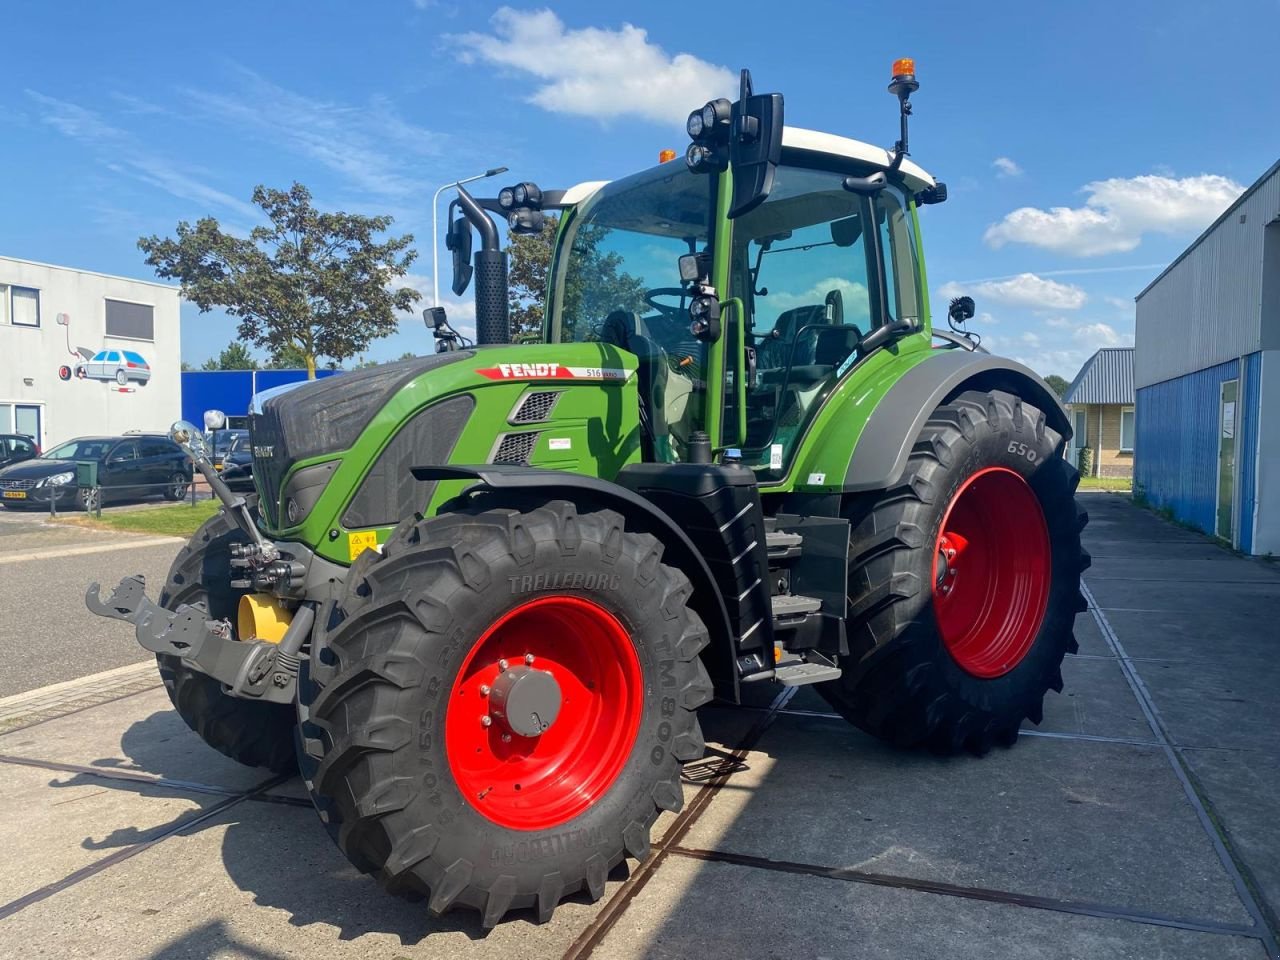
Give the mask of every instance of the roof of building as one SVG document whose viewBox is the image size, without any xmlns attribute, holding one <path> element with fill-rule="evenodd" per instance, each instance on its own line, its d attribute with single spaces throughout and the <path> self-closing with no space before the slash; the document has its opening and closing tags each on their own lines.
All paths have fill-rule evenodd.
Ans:
<svg viewBox="0 0 1280 960">
<path fill-rule="evenodd" d="M 54 264 L 22 258 L 0 255 L 0 261 L 7 261 L 31 266 L 68 272 L 73 272 L 108 279 L 153 286 L 176 291 L 181 289 L 179 285 L 162 283 L 157 281 L 106 273 L 75 267 Z"/>
<path fill-rule="evenodd" d="M 1100 348 L 1082 367 L 1068 388 L 1063 403 L 1068 404 L 1133 404 L 1135 396 L 1133 373 L 1133 347 Z"/>
<path fill-rule="evenodd" d="M 1136 296 L 1135 300 L 1140 299 L 1195 249 L 1226 220 L 1230 217 L 1233 212 L 1271 178 L 1280 172 L 1280 160 L 1278 160 L 1249 187 L 1205 230 L 1154 279 Z"/>
</svg>

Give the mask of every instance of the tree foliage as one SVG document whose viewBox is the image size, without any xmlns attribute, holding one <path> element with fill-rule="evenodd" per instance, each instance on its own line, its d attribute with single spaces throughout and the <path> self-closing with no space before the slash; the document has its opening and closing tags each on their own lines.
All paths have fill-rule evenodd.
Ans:
<svg viewBox="0 0 1280 960">
<path fill-rule="evenodd" d="M 1044 377 L 1045 382 L 1054 392 L 1060 400 L 1064 398 L 1070 385 L 1066 379 L 1056 374 L 1051 374 Z"/>
<path fill-rule="evenodd" d="M 175 238 L 141 237 L 137 244 L 159 276 L 180 281 L 184 298 L 196 304 L 203 313 L 219 307 L 238 319 L 240 339 L 268 350 L 275 361 L 295 353 L 313 378 L 318 358 L 327 356 L 334 365 L 367 349 L 371 342 L 394 332 L 398 326 L 397 312 L 409 311 L 421 295 L 409 287 L 392 288 L 395 281 L 404 275 L 416 257 L 412 235 L 385 236 L 394 218 L 316 211 L 308 188 L 296 182 L 286 191 L 256 186 L 251 200 L 262 209 L 270 225 L 254 227 L 247 239 L 226 233 L 215 218 L 205 216 L 193 225 L 179 221 Z"/>
<path fill-rule="evenodd" d="M 249 370 L 257 368 L 257 363 L 243 343 L 233 340 L 217 357 L 208 359 L 202 364 L 201 369 L 207 371 L 230 370 Z"/>
<path fill-rule="evenodd" d="M 564 273 L 562 307 L 567 333 L 574 330 L 577 339 L 584 339 L 615 309 L 643 310 L 644 281 L 624 271 L 624 258 L 619 253 L 600 249 L 608 231 L 584 222 L 575 229 L 571 261 Z M 509 257 L 509 306 L 514 340 L 541 339 L 549 271 L 558 220 L 548 216 L 542 234 L 537 236 L 511 235 L 507 249 Z"/>
</svg>

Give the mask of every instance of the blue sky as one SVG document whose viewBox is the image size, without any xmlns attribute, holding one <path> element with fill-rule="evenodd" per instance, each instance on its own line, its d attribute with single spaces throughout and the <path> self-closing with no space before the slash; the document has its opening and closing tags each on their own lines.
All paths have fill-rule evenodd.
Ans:
<svg viewBox="0 0 1280 960">
<path fill-rule="evenodd" d="M 978 299 L 978 328 L 998 351 L 1068 377 L 1096 347 L 1132 341 L 1134 295 L 1280 154 L 1280 86 L 1273 67 L 1280 8 L 1275 0 L 1212 5 L 1164 2 L 944 4 L 734 4 L 559 2 L 550 7 L 398 0 L 352 3 L 8 3 L 7 75 L 0 96 L 8 149 L 0 152 L 0 254 L 152 279 L 135 245 L 139 234 L 170 234 L 178 220 L 210 215 L 239 230 L 255 222 L 248 198 L 254 185 L 305 182 L 321 206 L 391 214 L 419 240 L 412 284 L 430 291 L 430 197 L 439 183 L 499 164 L 546 187 L 620 176 L 653 163 L 660 148 L 684 149 L 683 116 L 749 65 L 759 88 L 784 92 L 788 122 L 888 145 L 896 136 L 895 105 L 884 89 L 893 58 L 914 55 L 921 83 L 912 130 L 912 157 L 951 186 L 950 201 L 923 214 L 930 283 L 939 320 L 948 294 L 967 291 Z M 198 363 L 235 338 L 234 321 L 187 306 L 183 315 L 183 359 Z M 400 333 L 374 346 L 367 356 L 383 359 L 430 347 L 420 320 L 406 317 Z"/>
</svg>

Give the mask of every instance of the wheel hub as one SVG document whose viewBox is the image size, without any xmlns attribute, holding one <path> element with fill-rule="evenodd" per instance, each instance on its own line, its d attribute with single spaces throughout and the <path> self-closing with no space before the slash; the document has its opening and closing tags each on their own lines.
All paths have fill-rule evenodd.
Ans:
<svg viewBox="0 0 1280 960">
<path fill-rule="evenodd" d="M 536 737 L 547 731 L 556 720 L 562 704 L 562 696 L 559 684 L 549 671 L 522 664 L 505 670 L 494 680 L 489 693 L 490 715 L 513 733 L 523 737 Z"/>
</svg>

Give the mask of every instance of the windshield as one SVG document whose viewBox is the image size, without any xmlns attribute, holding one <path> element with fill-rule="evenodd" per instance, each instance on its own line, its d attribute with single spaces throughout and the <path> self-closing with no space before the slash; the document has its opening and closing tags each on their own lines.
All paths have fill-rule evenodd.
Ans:
<svg viewBox="0 0 1280 960">
<path fill-rule="evenodd" d="M 668 164 L 605 186 L 573 214 L 559 245 L 547 334 L 548 342 L 604 341 L 637 354 L 642 425 L 646 438 L 646 459 L 682 460 L 688 435 L 702 424 L 705 399 L 706 344 L 694 340 L 689 331 L 687 285 L 679 280 L 678 257 L 708 249 L 717 177 L 691 174 L 683 165 Z"/>
<path fill-rule="evenodd" d="M 234 449 L 238 441 L 247 438 L 249 431 L 238 429 L 225 429 L 213 432 L 213 451 L 215 455 L 224 454 Z"/>
<path fill-rule="evenodd" d="M 82 439 L 67 442 L 44 454 L 44 459 L 61 460 L 100 460 L 115 441 L 108 439 Z"/>
</svg>

